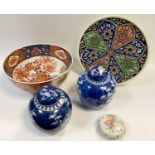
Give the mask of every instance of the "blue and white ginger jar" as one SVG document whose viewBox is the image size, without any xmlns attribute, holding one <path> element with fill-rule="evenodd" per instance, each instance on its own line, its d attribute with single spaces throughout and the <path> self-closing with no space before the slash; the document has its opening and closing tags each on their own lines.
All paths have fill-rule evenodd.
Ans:
<svg viewBox="0 0 155 155">
<path fill-rule="evenodd" d="M 107 103 L 111 100 L 114 93 L 115 92 L 116 82 L 114 78 L 111 73 L 101 66 L 100 65 L 96 65 L 88 68 L 79 76 L 77 83 L 77 91 L 81 100 L 82 103 L 94 109 L 99 109 L 101 108 Z"/>
<path fill-rule="evenodd" d="M 53 86 L 44 86 L 36 93 L 30 102 L 29 107 L 30 110 L 33 118 L 38 125 L 42 128 L 47 129 L 55 129 L 62 126 L 68 119 L 71 113 L 72 107 L 71 101 L 68 95 L 63 91 Z"/>
</svg>

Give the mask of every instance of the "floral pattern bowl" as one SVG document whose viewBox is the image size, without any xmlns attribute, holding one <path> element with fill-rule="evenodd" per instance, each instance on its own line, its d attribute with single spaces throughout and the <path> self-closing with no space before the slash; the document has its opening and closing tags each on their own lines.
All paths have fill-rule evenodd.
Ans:
<svg viewBox="0 0 155 155">
<path fill-rule="evenodd" d="M 69 70 L 72 64 L 73 60 L 71 53 L 64 49 L 58 46 L 54 45 L 43 44 L 39 44 L 37 45 L 33 45 L 21 48 L 21 49 L 16 50 L 9 55 L 4 62 L 4 70 L 5 72 L 8 76 L 11 81 L 18 87 L 30 92 L 34 93 L 40 88 L 43 86 L 48 85 L 56 85 L 56 86 L 62 83 L 67 76 Z"/>
</svg>

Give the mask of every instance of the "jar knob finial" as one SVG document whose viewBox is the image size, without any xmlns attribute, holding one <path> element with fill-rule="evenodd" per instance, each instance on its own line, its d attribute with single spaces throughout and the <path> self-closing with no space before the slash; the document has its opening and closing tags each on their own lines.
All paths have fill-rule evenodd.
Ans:
<svg viewBox="0 0 155 155">
<path fill-rule="evenodd" d="M 88 74 L 87 74 L 90 79 L 93 80 L 97 81 L 101 81 L 107 78 L 107 73 L 104 67 L 100 65 L 96 65 L 91 67 L 88 69 Z"/>
</svg>

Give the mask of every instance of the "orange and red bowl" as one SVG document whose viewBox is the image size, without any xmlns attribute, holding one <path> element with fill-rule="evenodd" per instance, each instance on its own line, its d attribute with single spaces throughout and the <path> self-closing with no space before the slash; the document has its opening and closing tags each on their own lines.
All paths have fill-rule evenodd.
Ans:
<svg viewBox="0 0 155 155">
<path fill-rule="evenodd" d="M 73 62 L 73 59 L 71 53 L 66 50 L 65 49 L 55 45 L 41 44 L 36 44 L 38 45 L 33 45 L 21 48 L 13 52 L 5 59 L 4 64 L 4 70 L 5 72 L 8 76 L 11 81 L 18 87 L 30 92 L 34 93 L 43 86 L 48 85 L 53 85 L 57 86 L 61 84 L 65 79 L 66 78 L 71 67 Z"/>
</svg>

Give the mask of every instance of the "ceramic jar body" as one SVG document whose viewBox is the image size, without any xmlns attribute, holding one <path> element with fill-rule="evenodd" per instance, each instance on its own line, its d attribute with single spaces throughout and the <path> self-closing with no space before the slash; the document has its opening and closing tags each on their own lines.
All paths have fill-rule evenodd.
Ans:
<svg viewBox="0 0 155 155">
<path fill-rule="evenodd" d="M 59 127 L 62 127 L 67 120 L 68 120 L 71 113 L 72 108 L 71 101 L 68 95 L 63 91 L 53 86 L 45 86 L 36 93 L 30 102 L 29 107 L 30 110 L 33 118 L 38 125 L 42 128 L 47 129 L 55 129 Z"/>
<path fill-rule="evenodd" d="M 101 66 L 96 65 L 91 67 L 81 74 L 78 80 L 77 85 L 77 91 L 82 102 L 84 104 L 94 109 L 99 109 L 101 108 L 112 99 L 113 93 L 114 95 L 116 83 L 112 75 L 106 70 Z"/>
</svg>

